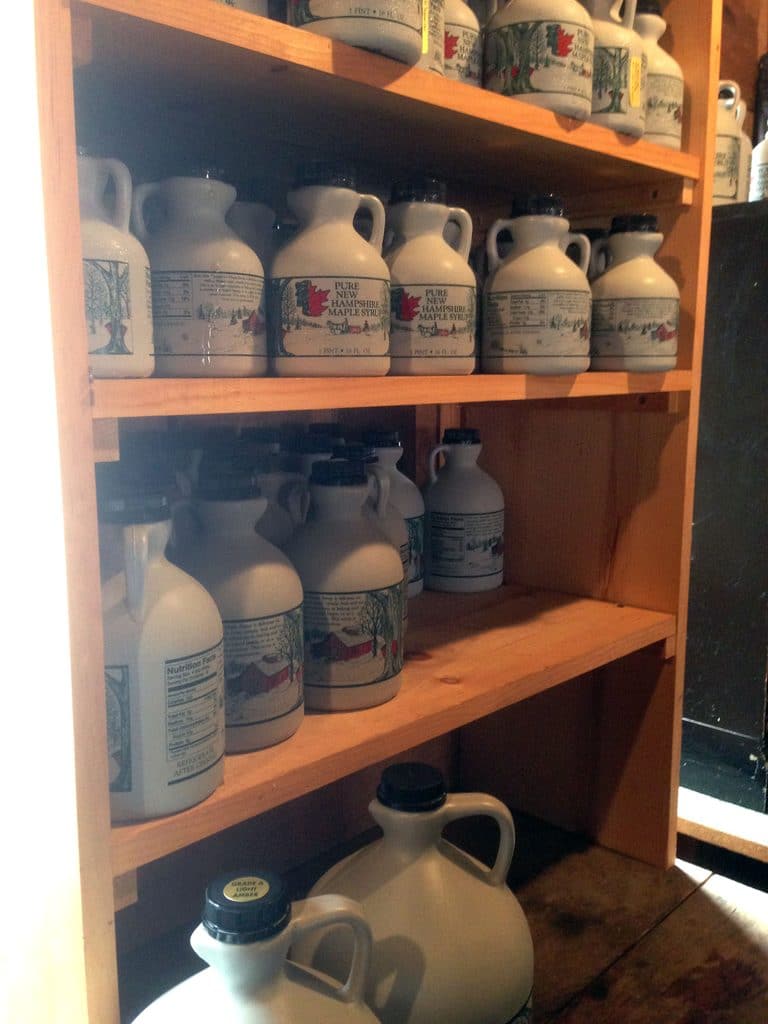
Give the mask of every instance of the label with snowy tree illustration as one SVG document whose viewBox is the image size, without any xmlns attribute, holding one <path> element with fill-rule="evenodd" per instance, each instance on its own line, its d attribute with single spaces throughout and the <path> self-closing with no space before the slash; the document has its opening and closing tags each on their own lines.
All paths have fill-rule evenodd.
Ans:
<svg viewBox="0 0 768 1024">
<path fill-rule="evenodd" d="M 306 687 L 358 687 L 382 682 L 398 674 L 403 668 L 403 591 L 401 583 L 386 588 L 348 593 L 318 592 L 304 592 L 305 683 Z"/>
<path fill-rule="evenodd" d="M 87 329 L 88 349 L 89 355 L 132 355 L 134 347 L 129 263 L 122 261 L 91 259 L 83 259 L 84 299 Z"/>
<path fill-rule="evenodd" d="M 130 710 L 130 674 L 128 665 L 106 665 L 105 670 L 109 781 L 110 792 L 130 792 L 132 785 Z"/>
<path fill-rule="evenodd" d="M 422 581 L 424 572 L 424 533 L 425 515 L 420 515 L 405 518 L 409 534 L 409 545 L 410 553 L 407 583 Z"/>
<path fill-rule="evenodd" d="M 224 620 L 224 666 L 226 689 L 226 725 L 228 729 L 269 722 L 289 714 L 303 703 L 303 635 L 302 610 L 300 606 L 278 615 L 240 620 Z"/>
<path fill-rule="evenodd" d="M 498 511 L 478 513 L 444 513 L 432 511 L 428 513 L 427 532 L 430 560 L 430 576 L 459 578 L 492 576 L 503 572 L 504 534 L 504 509 Z"/>
<path fill-rule="evenodd" d="M 422 7 L 421 0 L 361 0 L 351 5 L 349 0 L 288 0 L 288 22 L 296 28 L 321 20 L 340 18 L 363 18 L 377 21 L 397 24 L 413 31 L 421 37 L 421 25 Z M 375 49 L 375 38 L 371 39 L 370 49 Z"/>
<path fill-rule="evenodd" d="M 224 662 L 223 640 L 211 648 L 165 662 L 166 722 L 166 759 L 168 767 L 167 785 L 173 785 L 201 774 L 217 763 L 224 754 Z"/>
<path fill-rule="evenodd" d="M 446 76 L 473 85 L 479 85 L 481 81 L 482 63 L 482 45 L 480 33 L 471 28 L 446 22 L 444 33 L 444 68 Z"/>
<path fill-rule="evenodd" d="M 569 95 L 588 101 L 592 94 L 594 34 L 584 26 L 566 22 L 537 21 L 525 22 L 520 21 L 486 31 L 485 60 L 485 84 L 487 88 L 512 96 L 535 93 Z"/>
<path fill-rule="evenodd" d="M 716 144 L 713 194 L 715 198 L 737 199 L 741 139 L 737 136 L 717 134 L 716 139 Z"/>
<path fill-rule="evenodd" d="M 380 278 L 287 277 L 273 279 L 270 283 L 270 316 L 269 320 L 271 351 L 273 356 L 354 357 L 387 355 L 389 351 L 389 282 Z"/>
<path fill-rule="evenodd" d="M 596 356 L 617 356 L 621 355 L 644 356 L 676 355 L 677 351 L 679 318 L 679 300 L 674 298 L 613 298 L 594 300 L 593 307 L 591 355 Z"/>
<path fill-rule="evenodd" d="M 647 57 L 631 57 L 629 48 L 596 46 L 594 56 L 594 74 L 592 82 L 592 114 L 627 114 L 631 108 L 641 107 L 644 93 L 647 62 Z"/>
<path fill-rule="evenodd" d="M 263 310 L 264 280 L 262 276 L 244 273 L 205 271 L 151 271 L 152 283 L 156 353 L 165 357 L 211 355 L 253 356 L 266 354 L 266 325 Z"/>
<path fill-rule="evenodd" d="M 665 136 L 678 140 L 681 138 L 684 94 L 683 80 L 675 76 L 659 74 L 649 74 L 647 80 L 646 113 L 646 134 Z"/>
<path fill-rule="evenodd" d="M 567 357 L 587 354 L 589 349 L 591 297 L 589 292 L 574 290 L 536 290 L 532 291 L 493 291 L 487 294 L 485 302 L 485 327 L 486 351 L 488 355 Z"/>
<path fill-rule="evenodd" d="M 473 356 L 475 351 L 476 305 L 476 290 L 473 286 L 408 284 L 393 286 L 391 293 L 391 321 L 390 352 L 393 357 L 439 358 L 449 356 Z"/>
</svg>

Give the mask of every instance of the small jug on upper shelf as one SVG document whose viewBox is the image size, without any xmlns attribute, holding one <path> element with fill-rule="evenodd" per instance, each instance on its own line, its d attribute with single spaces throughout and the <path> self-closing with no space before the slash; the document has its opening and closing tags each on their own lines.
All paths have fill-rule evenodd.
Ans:
<svg viewBox="0 0 768 1024">
<path fill-rule="evenodd" d="M 422 48 L 422 3 L 417 0 L 327 0 L 288 0 L 288 18 L 289 24 L 326 37 L 379 53 L 409 65 L 416 65 L 420 60 Z"/>
<path fill-rule="evenodd" d="M 660 0 L 638 0 L 634 28 L 642 40 L 648 63 L 647 74 L 645 140 L 680 151 L 681 142 L 684 96 L 684 83 L 682 71 L 677 61 L 659 45 L 659 41 L 666 31 L 667 25 L 661 14 Z"/>
<path fill-rule="evenodd" d="M 265 318 L 263 312 L 264 270 L 259 258 L 226 223 L 225 218 L 236 198 L 236 188 L 219 180 L 214 171 L 202 171 L 200 176 L 179 176 L 137 187 L 133 202 L 133 223 L 137 234 L 147 247 L 151 260 L 157 372 L 166 376 L 193 377 L 263 376 L 267 369 Z M 153 221 L 145 217 L 145 206 L 150 199 L 155 204 Z"/>
<path fill-rule="evenodd" d="M 588 0 L 588 8 L 592 16 L 595 38 L 594 72 L 592 82 L 592 111 L 590 121 L 633 136 L 642 136 L 645 128 L 646 112 L 647 58 L 642 41 L 633 28 L 637 0 Z"/>
<path fill-rule="evenodd" d="M 142 245 L 129 231 L 132 184 L 128 168 L 118 160 L 94 158 L 81 149 L 78 153 L 78 172 L 85 310 L 90 370 L 95 378 L 138 378 L 150 376 L 155 368 L 149 259 Z M 111 187 L 113 194 L 112 203 L 106 199 Z"/>
<path fill-rule="evenodd" d="M 746 105 L 742 99 L 739 85 L 733 80 L 721 80 L 718 85 L 715 162 L 713 193 L 713 206 L 747 201 L 749 194 L 750 163 L 752 150 L 750 140 L 742 130 L 746 115 Z"/>
<path fill-rule="evenodd" d="M 482 79 L 482 40 L 478 18 L 466 0 L 446 0 L 445 7 L 444 50 L 444 72 L 446 77 L 474 86 L 480 86 Z"/>
<path fill-rule="evenodd" d="M 227 223 L 235 232 L 242 241 L 258 255 L 266 275 L 269 271 L 274 251 L 274 230 L 276 218 L 274 211 L 267 205 L 257 199 L 258 192 L 251 183 L 237 184 L 237 199 L 228 212 L 226 218 Z"/>
</svg>

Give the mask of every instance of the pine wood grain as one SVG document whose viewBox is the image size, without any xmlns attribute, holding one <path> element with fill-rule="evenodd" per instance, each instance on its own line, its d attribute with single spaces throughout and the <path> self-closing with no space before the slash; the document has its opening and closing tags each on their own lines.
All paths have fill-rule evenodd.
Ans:
<svg viewBox="0 0 768 1024">
<path fill-rule="evenodd" d="M 684 835 L 768 864 L 768 814 L 741 807 L 689 789 L 680 788 L 678 805 L 678 831 Z"/>
</svg>

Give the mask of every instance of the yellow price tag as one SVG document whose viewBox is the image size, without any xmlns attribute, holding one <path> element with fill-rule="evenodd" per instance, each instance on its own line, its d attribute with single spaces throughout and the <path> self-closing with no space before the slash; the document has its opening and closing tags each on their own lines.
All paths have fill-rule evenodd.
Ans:
<svg viewBox="0 0 768 1024">
<path fill-rule="evenodd" d="M 629 106 L 637 109 L 641 104 L 643 69 L 643 57 L 631 57 L 630 62 L 629 87 Z"/>
<path fill-rule="evenodd" d="M 422 37 L 421 54 L 427 54 L 429 50 L 429 34 L 430 12 L 430 0 L 422 0 Z"/>
</svg>

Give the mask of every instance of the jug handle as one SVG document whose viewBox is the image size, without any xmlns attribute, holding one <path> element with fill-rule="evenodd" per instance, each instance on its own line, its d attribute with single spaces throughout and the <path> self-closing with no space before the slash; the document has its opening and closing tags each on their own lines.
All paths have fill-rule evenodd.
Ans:
<svg viewBox="0 0 768 1024">
<path fill-rule="evenodd" d="M 591 251 L 591 245 L 586 235 L 579 233 L 569 233 L 565 238 L 565 248 L 572 244 L 578 247 L 580 254 L 578 265 L 585 275 L 589 266 Z"/>
<path fill-rule="evenodd" d="M 132 211 L 131 215 L 134 232 L 139 239 L 143 244 L 147 241 L 149 234 L 144 217 L 144 207 L 148 198 L 159 191 L 160 187 L 160 183 L 146 183 L 136 187 L 133 194 Z"/>
<path fill-rule="evenodd" d="M 456 251 L 464 261 L 468 261 L 470 251 L 471 247 L 473 227 L 471 218 L 468 212 L 461 208 L 449 208 L 448 222 L 453 222 L 459 227 L 459 239 Z"/>
<path fill-rule="evenodd" d="M 621 24 L 624 28 L 631 29 L 633 28 L 636 12 L 636 8 L 637 0 L 615 0 L 610 10 L 610 17 L 617 23 Z M 624 6 L 624 13 L 622 18 L 621 13 L 622 1 Z"/>
<path fill-rule="evenodd" d="M 303 524 L 306 520 L 309 511 L 310 499 L 309 489 L 306 481 L 294 481 L 288 482 L 281 487 L 278 496 L 278 501 L 286 510 L 295 526 Z"/>
<path fill-rule="evenodd" d="M 743 100 L 739 100 L 735 105 L 735 114 L 737 125 L 740 130 L 742 129 L 746 118 L 747 108 Z"/>
<path fill-rule="evenodd" d="M 437 457 L 442 452 L 448 452 L 451 448 L 447 445 L 441 444 L 436 446 L 430 451 L 428 463 L 430 482 L 433 483 L 437 480 Z"/>
<path fill-rule="evenodd" d="M 341 1002 L 362 1002 L 371 957 L 372 937 L 371 931 L 358 902 L 336 895 L 323 895 L 311 897 L 293 904 L 293 912 L 291 945 L 305 934 L 320 928 L 324 929 L 336 925 L 347 925 L 352 929 L 354 942 L 351 964 L 346 982 L 340 987 L 333 986 L 331 994 Z"/>
<path fill-rule="evenodd" d="M 501 262 L 498 250 L 497 239 L 500 232 L 505 229 L 512 229 L 513 220 L 501 219 L 494 222 L 489 230 L 486 241 L 486 249 L 489 273 L 493 273 L 497 269 Z"/>
<path fill-rule="evenodd" d="M 609 240 L 608 238 L 598 238 L 592 247 L 592 254 L 595 264 L 599 255 L 604 254 L 605 264 L 602 274 L 611 266 L 611 258 L 610 249 L 608 244 Z"/>
<path fill-rule="evenodd" d="M 182 548 L 184 544 L 184 538 L 188 539 L 202 534 L 202 525 L 196 512 L 191 497 L 183 497 L 172 504 L 171 513 L 171 535 L 169 545 L 173 550 L 178 550 L 179 540 L 182 537 Z"/>
<path fill-rule="evenodd" d="M 501 801 L 487 794 L 473 793 L 465 794 L 450 794 L 442 808 L 437 812 L 441 817 L 444 825 L 459 819 L 475 816 L 491 817 L 498 824 L 500 835 L 499 847 L 493 866 L 484 873 L 488 885 L 499 886 L 505 883 L 515 849 L 516 837 L 515 827 L 510 811 Z"/>
<path fill-rule="evenodd" d="M 131 209 L 132 187 L 130 173 L 125 164 L 115 159 L 103 159 L 104 166 L 114 183 L 115 193 L 115 204 L 112 219 L 112 224 L 123 232 L 128 233 Z"/>
<path fill-rule="evenodd" d="M 731 92 L 732 96 L 732 104 L 735 109 L 741 101 L 741 92 L 740 87 L 736 81 L 732 80 L 720 80 L 718 83 L 718 98 L 721 91 Z"/>
<path fill-rule="evenodd" d="M 130 616 L 135 622 L 142 623 L 144 616 L 145 582 L 149 551 L 149 542 L 147 528 L 141 525 L 130 525 L 125 528 L 123 540 L 124 559 L 126 579 L 126 600 Z"/>
<path fill-rule="evenodd" d="M 360 194 L 358 209 L 366 209 L 370 212 L 372 219 L 372 229 L 369 243 L 375 248 L 378 253 L 381 253 L 384 236 L 385 224 L 385 211 L 382 203 L 376 196 L 368 194 Z"/>
<path fill-rule="evenodd" d="M 369 494 L 378 518 L 384 518 L 388 506 L 391 484 L 388 474 L 380 466 L 372 465 L 367 468 L 368 478 Z"/>
</svg>

